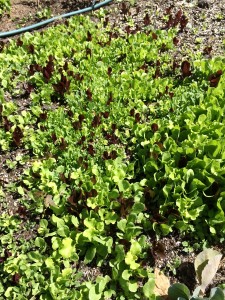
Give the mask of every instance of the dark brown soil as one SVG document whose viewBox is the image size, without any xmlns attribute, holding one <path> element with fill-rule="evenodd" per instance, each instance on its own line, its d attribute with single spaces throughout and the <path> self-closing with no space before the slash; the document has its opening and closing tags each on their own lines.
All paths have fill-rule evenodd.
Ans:
<svg viewBox="0 0 225 300">
<path fill-rule="evenodd" d="M 11 10 L 9 14 L 6 14 L 1 18 L 0 31 L 7 31 L 12 30 L 34 24 L 35 23 L 40 22 L 45 19 L 46 19 L 73 11 L 81 9 L 85 7 L 91 6 L 92 1 L 88 0 L 70 1 L 62 0 L 58 1 L 50 0 L 39 0 L 39 6 L 38 4 L 38 0 L 11 0 Z"/>
</svg>

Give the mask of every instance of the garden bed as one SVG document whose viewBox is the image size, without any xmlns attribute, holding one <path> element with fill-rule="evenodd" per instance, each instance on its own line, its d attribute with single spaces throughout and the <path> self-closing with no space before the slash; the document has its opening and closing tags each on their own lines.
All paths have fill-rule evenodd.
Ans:
<svg viewBox="0 0 225 300">
<path fill-rule="evenodd" d="M 2 39 L 1 48 L 1 114 L 0 201 L 2 238 L 1 251 L 1 296 L 6 291 L 9 299 L 32 299 L 60 299 L 62 293 L 68 293 L 68 300 L 72 298 L 70 288 L 85 297 L 93 288 L 98 298 L 99 281 L 105 288 L 105 297 L 113 291 L 112 299 L 143 297 L 143 286 L 151 286 L 151 275 L 157 268 L 163 271 L 172 283 L 183 282 L 193 291 L 197 284 L 193 262 L 203 246 L 213 247 L 224 255 L 223 145 L 224 37 L 224 4 L 220 1 L 209 1 L 205 6 L 194 2 L 140 1 L 135 6 L 130 3 L 113 3 L 105 8 L 90 14 L 92 23 L 82 18 L 62 22 L 61 27 L 50 26 L 40 29 L 38 35 L 15 36 L 11 46 L 8 39 Z M 54 2 L 41 1 L 41 8 L 34 3 L 12 1 L 11 16 L 3 16 L 0 31 L 11 30 L 18 26 L 26 26 L 43 18 L 37 13 L 46 9 L 55 16 L 87 5 L 60 1 Z M 223 258 L 217 274 L 207 292 L 214 286 L 224 284 L 225 268 Z M 128 280 L 120 280 L 121 274 Z M 126 285 L 130 278 L 131 285 Z"/>
</svg>

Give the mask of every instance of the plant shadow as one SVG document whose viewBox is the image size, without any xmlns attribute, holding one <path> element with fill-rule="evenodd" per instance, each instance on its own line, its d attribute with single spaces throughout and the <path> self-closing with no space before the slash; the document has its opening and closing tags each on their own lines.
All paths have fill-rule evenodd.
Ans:
<svg viewBox="0 0 225 300">
<path fill-rule="evenodd" d="M 190 262 L 184 262 L 178 267 L 177 272 L 177 276 L 178 281 L 183 283 L 191 290 L 189 291 L 194 291 L 195 288 L 197 283 L 196 279 L 196 275 L 195 271 L 194 264 Z"/>
</svg>

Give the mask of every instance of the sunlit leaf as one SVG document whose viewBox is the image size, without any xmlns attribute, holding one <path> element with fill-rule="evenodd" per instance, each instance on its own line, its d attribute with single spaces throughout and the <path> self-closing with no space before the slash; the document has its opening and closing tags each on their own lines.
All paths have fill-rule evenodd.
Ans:
<svg viewBox="0 0 225 300">
<path fill-rule="evenodd" d="M 73 240 L 70 238 L 64 238 L 61 243 L 59 250 L 59 254 L 61 254 L 63 258 L 70 258 L 73 254 L 75 251 L 75 249 L 73 245 L 72 247 Z"/>
</svg>

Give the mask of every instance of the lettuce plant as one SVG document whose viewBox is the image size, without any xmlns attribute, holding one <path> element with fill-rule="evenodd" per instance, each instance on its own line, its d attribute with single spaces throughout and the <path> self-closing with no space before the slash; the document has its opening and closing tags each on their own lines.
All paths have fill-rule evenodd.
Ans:
<svg viewBox="0 0 225 300">
<path fill-rule="evenodd" d="M 0 18 L 5 12 L 9 12 L 11 7 L 11 3 L 10 0 L 0 0 Z"/>
</svg>

